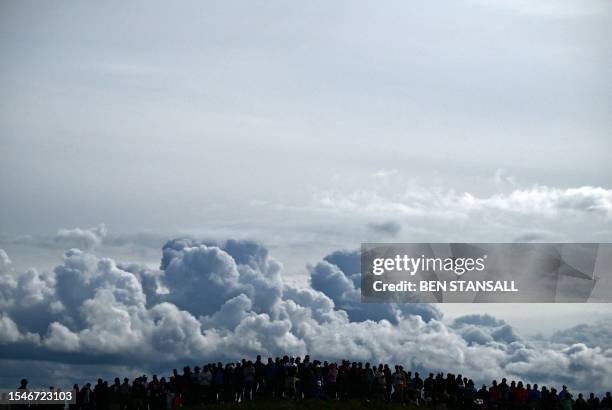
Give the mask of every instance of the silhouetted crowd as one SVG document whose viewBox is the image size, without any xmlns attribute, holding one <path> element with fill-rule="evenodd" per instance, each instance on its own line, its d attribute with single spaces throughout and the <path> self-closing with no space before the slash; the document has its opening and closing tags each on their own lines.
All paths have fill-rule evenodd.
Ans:
<svg viewBox="0 0 612 410">
<path fill-rule="evenodd" d="M 451 409 L 496 409 L 505 410 L 540 409 L 544 410 L 591 409 L 612 409 L 612 398 L 609 391 L 601 400 L 592 393 L 586 398 L 581 394 L 574 396 L 564 385 L 560 391 L 543 386 L 524 384 L 520 381 L 493 380 L 490 386 L 477 387 L 473 381 L 460 374 L 433 374 L 423 377 L 417 372 L 413 373 L 398 365 L 391 367 L 385 363 L 374 367 L 369 363 L 342 361 L 341 365 L 313 360 L 307 355 L 303 360 L 299 357 L 269 358 L 264 362 L 259 355 L 254 362 L 245 359 L 236 363 L 213 363 L 194 368 L 186 367 L 180 372 L 175 369 L 170 377 L 160 377 L 153 375 L 151 379 L 144 375 L 133 380 L 115 378 L 112 383 L 99 379 L 93 387 L 89 382 L 81 387 L 73 385 L 77 403 L 70 405 L 70 410 L 171 410 L 190 405 L 204 405 L 214 403 L 234 403 L 253 400 L 301 400 L 306 399 L 383 401 L 417 405 L 429 405 Z M 27 380 L 22 380 L 21 389 L 27 389 Z"/>
</svg>

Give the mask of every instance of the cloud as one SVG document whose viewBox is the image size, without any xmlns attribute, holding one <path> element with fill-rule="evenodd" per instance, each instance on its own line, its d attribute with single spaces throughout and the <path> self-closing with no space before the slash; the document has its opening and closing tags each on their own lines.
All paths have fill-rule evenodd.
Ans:
<svg viewBox="0 0 612 410">
<path fill-rule="evenodd" d="M 0 248 L 0 346 L 12 343 L 23 342 L 38 344 L 40 340 L 39 334 L 28 332 L 22 332 L 19 328 L 18 324 L 9 316 L 9 310 L 17 305 L 22 306 L 33 303 L 45 297 L 40 291 L 33 271 L 28 271 L 21 275 L 15 278 L 11 268 L 11 261 L 6 252 Z"/>
<path fill-rule="evenodd" d="M 361 263 L 360 259 L 360 255 L 357 251 L 339 250 L 327 255 L 323 258 L 324 261 L 337 266 L 341 270 L 343 274 L 350 278 L 353 282 L 355 286 L 359 286 L 360 282 Z"/>
<path fill-rule="evenodd" d="M 600 321 L 593 324 L 582 324 L 566 329 L 560 330 L 554 333 L 551 338 L 555 342 L 569 345 L 578 344 L 583 344 L 590 347 L 605 346 L 612 341 L 612 329 L 609 324 L 609 322 L 604 321 Z"/>
<path fill-rule="evenodd" d="M 497 319 L 491 315 L 485 314 L 483 315 L 475 314 L 460 317 L 454 320 L 451 326 L 454 329 L 471 345 L 477 344 L 484 345 L 494 342 L 511 343 L 521 341 L 521 338 L 514 332 L 513 328 L 502 320 Z"/>
<path fill-rule="evenodd" d="M 0 248 L 0 273 L 8 271 L 10 269 L 12 262 L 8 256 L 8 255 L 4 250 Z"/>
<path fill-rule="evenodd" d="M 563 213 L 591 213 L 603 215 L 607 218 L 612 218 L 612 190 L 599 187 L 586 186 L 563 189 L 537 185 L 527 189 L 515 189 L 509 193 L 499 193 L 489 196 L 480 196 L 467 192 L 459 193 L 452 190 L 445 191 L 424 189 L 415 187 L 400 193 L 385 194 L 377 191 L 359 191 L 348 193 L 329 191 L 322 192 L 316 200 L 319 207 L 340 212 L 350 212 L 363 214 L 378 213 L 394 213 L 411 216 L 428 215 L 450 218 L 460 217 L 465 218 L 474 213 L 494 213 L 499 212 L 513 214 L 556 216 Z"/>
<path fill-rule="evenodd" d="M 15 320 L 37 332 L 46 326 L 49 319 L 59 307 L 53 298 L 55 284 L 53 274 L 41 273 L 35 269 L 29 269 L 20 273 L 14 272 L 11 268 L 10 264 L 6 264 L 4 270 L 0 270 L 0 312 L 10 316 L 5 324 L 9 330 L 9 320 Z"/>
<path fill-rule="evenodd" d="M 74 333 L 64 325 L 58 322 L 52 322 L 49 326 L 48 333 L 44 340 L 44 346 L 45 346 L 52 350 L 71 352 L 78 351 L 80 347 L 80 341 L 78 335 Z"/>
<path fill-rule="evenodd" d="M 361 303 L 360 254 L 356 251 L 339 251 L 326 256 L 322 262 L 310 267 L 310 282 L 313 289 L 320 291 L 332 299 L 337 307 L 347 312 L 350 319 L 355 321 L 372 320 L 387 320 L 396 324 L 404 315 L 418 315 L 427 321 L 441 318 L 443 314 L 432 304 L 415 304 L 371 303 L 365 304 Z"/>
<path fill-rule="evenodd" d="M 391 237 L 395 237 L 401 230 L 401 226 L 398 222 L 392 221 L 385 221 L 387 222 L 375 223 L 371 223 L 367 225 L 368 229 L 375 233 Z"/>
<path fill-rule="evenodd" d="M 314 266 L 311 270 L 311 287 L 324 293 L 337 303 L 340 302 L 356 301 L 360 295 L 357 291 L 355 284 L 351 281 L 339 267 L 326 261 L 323 261 Z"/>
<path fill-rule="evenodd" d="M 394 169 L 382 169 L 378 170 L 372 174 L 373 177 L 378 178 L 385 179 L 394 176 L 398 174 L 398 171 Z"/>
<path fill-rule="evenodd" d="M 493 179 L 493 181 L 496 185 L 501 186 L 507 185 L 514 186 L 516 185 L 516 181 L 514 176 L 510 174 L 507 170 L 502 168 L 498 168 L 495 172 Z"/>
<path fill-rule="evenodd" d="M 93 374 L 106 380 L 111 380 L 115 377 L 125 375 L 131 379 L 145 373 L 144 367 L 119 365 L 80 363 L 63 363 L 56 361 L 36 360 L 10 359 L 4 359 L 2 362 L 2 370 L 0 373 L 0 386 L 7 386 L 14 389 L 15 382 L 28 375 L 29 385 L 32 389 L 46 389 L 51 384 L 55 386 L 60 386 L 64 388 L 69 387 L 76 381 L 80 384 L 86 380 L 92 382 L 96 382 L 90 378 Z M 159 370 L 154 368 L 146 370 L 156 372 Z"/>
<path fill-rule="evenodd" d="M 61 263 L 51 271 L 2 272 L 0 323 L 1 363 L 18 358 L 32 360 L 42 357 L 62 363 L 59 368 L 65 369 L 66 363 L 124 365 L 131 369 L 145 367 L 150 371 L 167 370 L 178 363 L 200 363 L 215 360 L 231 360 L 252 355 L 309 354 L 325 359 L 349 358 L 361 361 L 402 363 L 414 371 L 459 371 L 482 383 L 504 376 L 510 378 L 550 385 L 568 384 L 576 389 L 602 391 L 612 376 L 612 351 L 609 347 L 610 335 L 580 329 L 557 335 L 550 340 L 529 340 L 518 335 L 510 325 L 489 315 L 474 315 L 456 318 L 449 326 L 442 322 L 440 312 L 432 305 L 361 304 L 359 297 L 359 260 L 357 251 L 338 251 L 309 267 L 312 284 L 300 286 L 283 283 L 280 266 L 260 243 L 249 241 L 205 242 L 192 239 L 176 239 L 164 245 L 160 270 L 134 265 L 126 265 L 76 249 L 67 250 Z M 64 374 L 57 378 L 64 381 L 69 378 Z"/>
<path fill-rule="evenodd" d="M 39 341 L 39 336 L 36 334 L 27 332 L 23 333 L 19 330 L 18 326 L 9 316 L 2 312 L 0 312 L 0 346 L 12 343 L 23 342 L 27 342 L 37 344 Z"/>
<path fill-rule="evenodd" d="M 74 247 L 84 249 L 90 249 L 100 245 L 107 234 L 107 230 L 105 224 L 99 224 L 98 226 L 86 229 L 77 228 L 71 229 L 59 229 L 54 239 L 56 243 L 66 247 Z"/>
<path fill-rule="evenodd" d="M 460 317 L 454 320 L 453 325 L 456 327 L 460 327 L 464 325 L 472 325 L 484 327 L 496 327 L 500 326 L 505 323 L 488 314 L 472 314 Z"/>
<path fill-rule="evenodd" d="M 521 233 L 514 240 L 514 242 L 519 243 L 544 242 L 560 242 L 569 241 L 565 235 L 558 233 L 548 231 L 536 230 L 532 230 Z"/>
<path fill-rule="evenodd" d="M 280 274 L 281 265 L 268 256 L 267 250 L 258 243 L 250 241 L 228 241 L 220 245 L 208 244 L 194 240 L 169 241 L 164 247 L 161 267 L 164 271 L 165 284 L 170 291 L 166 299 L 197 315 L 205 315 L 214 312 L 227 300 L 240 294 L 246 294 L 252 302 L 255 311 L 270 312 L 281 296 L 283 284 Z"/>
</svg>

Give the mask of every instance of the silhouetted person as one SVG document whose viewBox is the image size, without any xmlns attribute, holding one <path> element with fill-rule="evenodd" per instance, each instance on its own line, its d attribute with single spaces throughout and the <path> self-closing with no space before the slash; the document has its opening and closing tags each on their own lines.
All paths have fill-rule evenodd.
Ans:
<svg viewBox="0 0 612 410">
<path fill-rule="evenodd" d="M 606 393 L 605 397 L 601 400 L 600 405 L 602 408 L 607 409 L 612 409 L 612 399 L 611 392 L 606 392 Z"/>
<path fill-rule="evenodd" d="M 574 409 L 577 410 L 585 410 L 588 408 L 587 403 L 584 399 L 583 395 L 584 394 L 580 393 L 574 404 Z"/>
<path fill-rule="evenodd" d="M 563 398 L 559 400 L 561 410 L 573 410 L 573 402 L 572 395 L 567 391 L 565 386 L 564 385 L 564 390 L 561 391 L 565 394 L 563 394 Z"/>
</svg>

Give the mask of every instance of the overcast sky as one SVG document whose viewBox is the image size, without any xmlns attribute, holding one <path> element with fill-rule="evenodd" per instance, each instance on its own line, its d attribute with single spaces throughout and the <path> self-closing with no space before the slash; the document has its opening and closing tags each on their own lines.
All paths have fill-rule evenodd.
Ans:
<svg viewBox="0 0 612 410">
<path fill-rule="evenodd" d="M 72 225 L 89 226 L 104 222 L 114 231 L 196 229 L 221 224 L 280 224 L 275 213 L 252 205 L 261 202 L 308 207 L 318 191 L 336 188 L 335 179 L 351 179 L 354 188 L 369 189 L 378 182 L 369 177 L 381 170 L 392 170 L 429 188 L 433 186 L 487 195 L 495 188 L 481 183 L 502 167 L 524 185 L 537 184 L 563 188 L 590 185 L 610 188 L 612 165 L 609 133 L 611 124 L 612 6 L 609 1 L 505 1 L 493 5 L 477 1 L 430 2 L 412 6 L 403 2 L 310 2 L 298 5 L 281 2 L 186 2 L 170 8 L 162 2 L 83 4 L 66 3 L 3 2 L 1 11 L 0 120 L 2 207 L 0 222 L 3 231 L 15 234 L 45 232 Z M 308 223 L 317 222 L 317 215 L 310 215 Z"/>
<path fill-rule="evenodd" d="M 75 244 L 100 256 L 157 267 L 165 241 L 183 235 L 207 239 L 253 239 L 263 243 L 282 264 L 285 280 L 306 285 L 310 277 L 308 266 L 336 249 L 357 249 L 362 241 L 501 241 L 612 241 L 612 75 L 612 3 L 606 0 L 573 1 L 474 0 L 423 2 L 182 2 L 169 8 L 165 2 L 1 2 L 0 15 L 0 243 L 18 273 L 34 266 L 43 273 L 62 263 L 62 252 Z M 496 314 L 531 334 L 612 317 L 611 305 L 525 307 L 439 306 L 449 318 L 468 312 Z M 524 322 L 526 311 L 537 316 L 537 324 Z"/>
</svg>

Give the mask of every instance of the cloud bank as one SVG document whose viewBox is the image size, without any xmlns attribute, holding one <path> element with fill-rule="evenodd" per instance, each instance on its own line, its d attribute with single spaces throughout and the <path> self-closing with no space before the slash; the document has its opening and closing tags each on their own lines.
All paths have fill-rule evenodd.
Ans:
<svg viewBox="0 0 612 410">
<path fill-rule="evenodd" d="M 359 258 L 356 252 L 338 251 L 309 267 L 310 285 L 298 286 L 283 283 L 281 264 L 270 256 L 266 248 L 256 242 L 231 240 L 218 243 L 179 238 L 168 242 L 163 248 L 159 270 L 133 264 L 125 264 L 78 249 L 66 250 L 62 263 L 49 272 L 31 270 L 15 272 L 5 251 L 0 253 L 0 360 L 8 366 L 16 360 L 55 360 L 65 366 L 76 363 L 89 366 L 107 365 L 126 366 L 120 369 L 165 369 L 178 363 L 200 364 L 212 360 L 232 360 L 253 355 L 308 354 L 327 359 L 347 358 L 375 362 L 401 363 L 414 370 L 462 372 L 480 382 L 505 377 L 543 384 L 566 384 L 580 391 L 604 391 L 612 377 L 612 352 L 609 335 L 598 333 L 592 338 L 586 328 L 571 329 L 548 340 L 531 341 L 520 338 L 509 324 L 487 315 L 464 316 L 447 325 L 435 305 L 395 305 L 361 304 L 359 300 Z M 64 381 L 68 376 L 55 374 Z"/>
<path fill-rule="evenodd" d="M 466 218 L 475 213 L 507 213 L 517 215 L 533 215 L 553 217 L 563 214 L 593 213 L 612 218 L 612 190 L 600 187 L 586 186 L 565 189 L 536 185 L 529 188 L 515 189 L 508 193 L 499 193 L 489 196 L 480 196 L 467 192 L 456 192 L 452 190 L 438 190 L 413 187 L 402 192 L 386 193 L 364 190 L 347 193 L 332 191 L 323 191 L 315 200 L 320 207 L 343 212 L 376 213 L 389 213 L 412 216 L 433 216 L 451 218 Z"/>
</svg>

